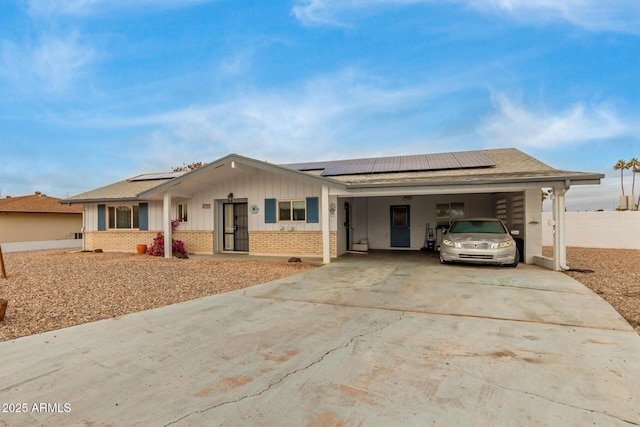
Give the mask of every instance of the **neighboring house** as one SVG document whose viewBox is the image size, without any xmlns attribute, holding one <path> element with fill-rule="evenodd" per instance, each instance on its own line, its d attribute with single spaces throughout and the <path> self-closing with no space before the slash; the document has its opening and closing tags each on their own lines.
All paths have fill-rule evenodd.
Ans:
<svg viewBox="0 0 640 427">
<path fill-rule="evenodd" d="M 321 256 L 325 263 L 362 243 L 358 248 L 379 249 L 418 250 L 424 247 L 431 228 L 436 241 L 441 237 L 441 230 L 457 217 L 496 216 L 504 219 L 509 227 L 520 231 L 525 262 L 531 263 L 542 254 L 541 188 L 553 188 L 558 234 L 563 235 L 564 194 L 571 185 L 599 184 L 603 174 L 557 170 L 516 149 L 487 150 L 277 165 L 233 154 L 207 164 L 193 171 L 141 175 L 66 199 L 62 203 L 85 205 L 85 248 L 112 251 L 134 251 L 137 244 L 150 244 L 158 231 L 183 241 L 188 252 L 207 254 L 225 252 L 273 255 Z M 564 262 L 563 249 L 557 251 L 551 268 L 559 268 Z M 177 230 L 172 233 L 171 219 L 180 221 Z"/>
<path fill-rule="evenodd" d="M 80 236 L 83 222 L 83 209 L 82 205 L 65 206 L 60 204 L 60 199 L 47 196 L 37 191 L 34 195 L 14 197 L 8 196 L 0 200 L 0 243 L 26 242 L 71 239 Z"/>
</svg>

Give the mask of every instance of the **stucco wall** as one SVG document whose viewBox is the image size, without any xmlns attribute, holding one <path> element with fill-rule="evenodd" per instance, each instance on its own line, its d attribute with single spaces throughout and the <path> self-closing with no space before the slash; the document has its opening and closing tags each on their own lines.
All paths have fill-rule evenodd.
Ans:
<svg viewBox="0 0 640 427">
<path fill-rule="evenodd" d="M 603 212 L 565 212 L 566 231 L 565 236 L 567 246 L 603 248 L 640 249 L 640 211 L 605 211 Z M 542 217 L 542 244 L 550 247 L 553 243 L 553 228 L 548 224 L 552 217 L 552 212 L 543 212 Z"/>
<path fill-rule="evenodd" d="M 72 233 L 80 233 L 82 228 L 82 214 L 31 213 L 9 212 L 2 212 L 0 215 L 0 236 L 2 243 L 40 241 L 70 239 Z"/>
</svg>

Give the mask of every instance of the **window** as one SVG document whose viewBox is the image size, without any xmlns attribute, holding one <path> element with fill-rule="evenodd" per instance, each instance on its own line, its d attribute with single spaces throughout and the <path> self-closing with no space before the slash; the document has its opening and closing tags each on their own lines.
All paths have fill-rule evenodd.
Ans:
<svg viewBox="0 0 640 427">
<path fill-rule="evenodd" d="M 136 204 L 132 206 L 112 206 L 108 207 L 108 229 L 135 229 L 139 228 L 139 208 Z"/>
<path fill-rule="evenodd" d="M 442 204 L 437 204 L 436 209 L 437 227 L 449 227 L 454 220 L 465 216 L 464 211 L 464 203 L 446 203 Z"/>
<path fill-rule="evenodd" d="M 278 201 L 278 221 L 305 221 L 306 217 L 306 202 L 302 200 L 294 200 L 292 201 Z"/>
<path fill-rule="evenodd" d="M 179 222 L 183 223 L 188 222 L 188 205 L 186 204 L 178 204 L 177 207 L 177 213 L 176 217 Z"/>
<path fill-rule="evenodd" d="M 463 221 L 458 221 L 451 227 L 450 232 L 453 233 L 479 233 L 502 234 L 508 234 L 508 231 L 504 227 L 502 223 L 498 221 L 486 220 L 461 220 Z"/>
</svg>

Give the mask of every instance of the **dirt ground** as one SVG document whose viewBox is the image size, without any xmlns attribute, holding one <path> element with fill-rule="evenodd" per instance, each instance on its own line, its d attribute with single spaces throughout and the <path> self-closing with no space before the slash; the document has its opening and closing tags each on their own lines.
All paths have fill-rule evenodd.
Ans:
<svg viewBox="0 0 640 427">
<path fill-rule="evenodd" d="M 629 323 L 640 335 L 640 250 L 622 249 L 602 249 L 567 247 L 567 265 L 573 270 L 585 270 L 585 272 L 571 271 L 564 272 L 595 292 L 612 305 Z M 547 247 L 542 253 L 547 256 L 552 256 L 552 249 Z"/>
<path fill-rule="evenodd" d="M 239 261 L 204 259 L 167 259 L 137 254 L 52 251 L 36 251 L 4 254 L 8 278 L 0 281 L 0 298 L 10 301 L 5 318 L 0 324 L 0 342 L 8 340 L 167 305 L 263 283 L 314 268 L 317 264 L 264 261 Z M 567 251 L 567 263 L 572 268 L 586 271 L 569 271 L 565 273 L 587 286 L 607 301 L 640 333 L 640 250 L 590 249 L 569 247 Z M 545 248 L 545 255 L 551 256 L 551 248 Z"/>
</svg>

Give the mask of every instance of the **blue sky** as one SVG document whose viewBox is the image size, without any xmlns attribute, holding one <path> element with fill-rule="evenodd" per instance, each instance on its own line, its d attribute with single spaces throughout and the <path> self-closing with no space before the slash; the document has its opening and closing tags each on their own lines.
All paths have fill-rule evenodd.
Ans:
<svg viewBox="0 0 640 427">
<path fill-rule="evenodd" d="M 1 196 L 30 194 L 37 190 L 60 198 L 86 191 L 141 173 L 167 170 L 186 163 L 214 160 L 232 152 L 274 163 L 511 147 L 516 147 L 559 169 L 606 173 L 601 187 L 572 188 L 567 198 L 568 210 L 615 208 L 620 192 L 620 174 L 612 169 L 617 160 L 640 156 L 640 1 L 634 0 L 253 0 L 5 0 L 0 3 L 0 182 Z M 624 190 L 631 192 L 631 173 L 627 170 Z"/>
</svg>

